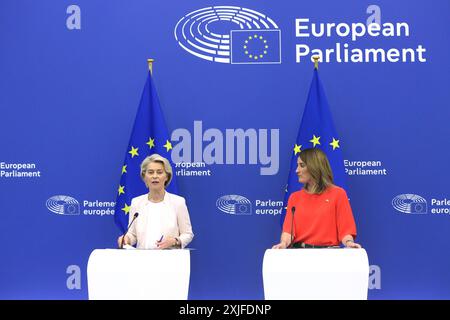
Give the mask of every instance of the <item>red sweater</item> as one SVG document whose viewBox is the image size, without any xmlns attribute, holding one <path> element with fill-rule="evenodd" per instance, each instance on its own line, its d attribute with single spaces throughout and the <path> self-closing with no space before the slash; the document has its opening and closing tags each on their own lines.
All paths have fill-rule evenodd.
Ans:
<svg viewBox="0 0 450 320">
<path fill-rule="evenodd" d="M 314 245 L 325 245 L 330 246 L 339 245 L 344 236 L 349 235 L 356 237 L 356 227 L 351 208 L 347 195 L 344 189 L 336 186 L 330 186 L 321 194 L 310 194 L 303 190 L 292 193 L 288 201 L 287 213 L 283 225 L 283 232 L 291 234 L 292 207 L 295 206 L 293 235 L 294 233 L 294 242 L 302 242 Z"/>
</svg>

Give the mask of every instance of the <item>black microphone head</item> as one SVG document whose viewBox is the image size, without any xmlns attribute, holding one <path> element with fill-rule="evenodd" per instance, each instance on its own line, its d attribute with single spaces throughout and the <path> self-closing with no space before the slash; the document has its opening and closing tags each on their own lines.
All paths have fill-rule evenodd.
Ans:
<svg viewBox="0 0 450 320">
<path fill-rule="evenodd" d="M 296 209 L 296 208 L 294 205 L 291 209 L 292 214 L 294 214 Z"/>
<path fill-rule="evenodd" d="M 134 215 L 134 218 L 136 218 L 140 215 L 139 214 L 137 211 Z"/>
</svg>

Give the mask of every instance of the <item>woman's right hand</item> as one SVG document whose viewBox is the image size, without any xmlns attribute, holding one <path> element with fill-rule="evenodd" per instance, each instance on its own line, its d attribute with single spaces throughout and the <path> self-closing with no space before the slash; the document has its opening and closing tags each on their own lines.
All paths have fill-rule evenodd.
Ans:
<svg viewBox="0 0 450 320">
<path fill-rule="evenodd" d="M 286 243 L 282 242 L 280 242 L 280 243 L 273 246 L 272 249 L 286 249 L 287 247 Z"/>
<path fill-rule="evenodd" d="M 118 247 L 121 248 L 122 242 L 122 238 L 124 237 L 123 244 L 124 245 L 131 245 L 130 240 L 128 236 L 124 235 L 124 236 L 120 236 L 117 241 L 118 241 Z"/>
</svg>

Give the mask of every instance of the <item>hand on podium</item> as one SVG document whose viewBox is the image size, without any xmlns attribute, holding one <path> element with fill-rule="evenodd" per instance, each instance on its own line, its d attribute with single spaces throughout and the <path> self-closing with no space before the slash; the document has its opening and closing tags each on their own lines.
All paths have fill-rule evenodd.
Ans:
<svg viewBox="0 0 450 320">
<path fill-rule="evenodd" d="M 356 243 L 352 240 L 347 240 L 345 243 L 345 247 L 348 248 L 362 248 L 362 246 L 360 244 Z"/>
<path fill-rule="evenodd" d="M 287 244 L 285 242 L 281 242 L 277 244 L 272 247 L 272 249 L 285 249 L 287 248 Z"/>
<path fill-rule="evenodd" d="M 272 249 L 284 249 L 288 248 L 292 241 L 292 239 L 291 234 L 284 232 L 283 232 L 281 236 L 280 242 L 272 247 Z"/>
<path fill-rule="evenodd" d="M 118 241 L 118 247 L 121 248 L 122 248 L 122 244 L 123 246 L 127 245 L 131 245 L 131 242 L 128 236 L 126 235 L 122 235 L 124 236 L 120 236 L 117 241 Z M 123 244 L 122 242 L 123 240 Z"/>
</svg>

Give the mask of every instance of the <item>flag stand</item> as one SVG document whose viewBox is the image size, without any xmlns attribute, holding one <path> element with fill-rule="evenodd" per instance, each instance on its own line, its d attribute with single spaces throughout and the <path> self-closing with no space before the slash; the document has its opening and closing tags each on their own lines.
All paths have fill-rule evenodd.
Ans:
<svg viewBox="0 0 450 320">
<path fill-rule="evenodd" d="M 319 56 L 314 56 L 312 57 L 314 61 L 314 69 L 315 69 L 319 70 L 318 69 Z"/>
<path fill-rule="evenodd" d="M 151 74 L 152 74 L 153 69 L 153 65 L 154 59 L 149 59 L 151 58 L 147 59 L 148 66 Z"/>
</svg>

